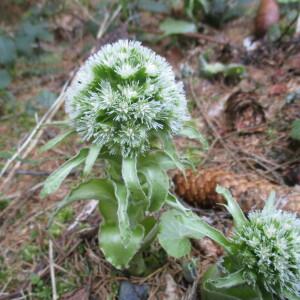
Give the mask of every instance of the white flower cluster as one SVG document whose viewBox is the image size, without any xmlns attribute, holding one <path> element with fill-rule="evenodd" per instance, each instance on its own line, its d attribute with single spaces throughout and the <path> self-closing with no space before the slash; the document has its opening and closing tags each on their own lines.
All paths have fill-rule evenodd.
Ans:
<svg viewBox="0 0 300 300">
<path fill-rule="evenodd" d="M 143 153 L 149 149 L 149 141 L 159 133 L 163 132 L 174 134 L 178 132 L 188 117 L 185 98 L 182 83 L 177 83 L 172 69 L 165 59 L 135 41 L 121 40 L 113 44 L 109 44 L 101 48 L 99 52 L 91 56 L 79 70 L 73 82 L 67 91 L 66 110 L 72 121 L 74 126 L 83 139 L 102 146 L 112 154 L 119 154 L 127 156 L 137 153 Z"/>
<path fill-rule="evenodd" d="M 250 285 L 261 284 L 266 290 L 279 296 L 287 293 L 300 297 L 299 282 L 300 284 L 300 221 L 294 214 L 286 212 L 278 211 L 274 210 L 272 211 L 253 212 L 249 214 L 249 220 L 251 221 L 242 227 L 237 229 L 233 238 L 234 246 L 232 256 L 236 262 L 240 262 L 238 268 L 243 267 L 243 276 Z"/>
</svg>

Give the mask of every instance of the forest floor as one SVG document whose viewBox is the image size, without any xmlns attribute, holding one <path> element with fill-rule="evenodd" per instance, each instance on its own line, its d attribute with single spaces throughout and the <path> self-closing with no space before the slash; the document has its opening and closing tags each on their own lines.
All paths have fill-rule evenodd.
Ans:
<svg viewBox="0 0 300 300">
<path fill-rule="evenodd" d="M 152 247 L 158 262 L 156 270 L 143 277 L 135 277 L 114 269 L 105 260 L 97 245 L 97 234 L 100 218 L 93 202 L 79 202 L 61 212 L 56 218 L 51 228 L 47 230 L 48 217 L 55 206 L 80 180 L 80 171 L 73 171 L 56 194 L 43 199 L 39 198 L 39 192 L 46 177 L 83 145 L 79 138 L 73 137 L 55 149 L 41 154 L 39 148 L 60 132 L 58 126 L 43 124 L 65 119 L 63 100 L 56 101 L 68 81 L 93 49 L 118 38 L 138 39 L 167 59 L 174 68 L 177 78 L 184 82 L 189 108 L 199 130 L 208 140 L 209 148 L 205 149 L 199 144 L 181 139 L 176 141 L 179 150 L 196 164 L 204 179 L 202 199 L 209 196 L 209 178 L 214 178 L 215 169 L 224 171 L 235 196 L 251 202 L 254 207 L 260 205 L 252 199 L 263 194 L 264 187 L 269 185 L 299 195 L 300 169 L 300 143 L 290 138 L 292 121 L 300 117 L 300 41 L 288 35 L 274 42 L 261 41 L 257 49 L 250 52 L 243 47 L 243 40 L 252 33 L 255 7 L 249 6 L 246 14 L 215 28 L 199 21 L 197 33 L 183 32 L 163 35 L 159 26 L 168 16 L 177 19 L 185 18 L 180 10 L 151 12 L 145 7 L 138 7 L 125 23 L 126 18 L 118 5 L 110 4 L 100 6 L 96 1 L 75 1 L 70 4 L 44 12 L 42 16 L 53 39 L 39 39 L 30 56 L 18 56 L 10 72 L 14 74 L 12 82 L 0 95 L 0 161 L 2 169 L 24 143 L 28 142 L 11 162 L 1 179 L 0 194 L 0 299 L 52 299 L 51 266 L 55 267 L 57 289 L 60 299 L 116 299 L 121 283 L 129 282 L 147 290 L 148 298 L 131 298 L 136 299 L 197 299 L 197 287 L 205 270 L 222 255 L 221 249 L 208 239 L 193 242 L 193 250 L 190 256 L 180 260 L 168 258 L 156 244 Z M 36 4 L 39 9 L 45 9 L 45 1 L 17 1 L 13 4 L 7 0 L 0 4 L 0 19 L 6 32 L 14 32 L 21 22 Z M 199 204 L 192 196 L 187 196 L 186 200 L 194 210 L 226 234 L 230 233 L 231 219 L 226 213 L 213 205 L 204 208 L 199 198 Z M 212 63 L 239 64 L 244 74 L 205 74 L 200 60 L 204 57 Z M 246 178 L 250 182 L 254 195 L 245 194 L 238 187 L 241 178 Z M 42 119 L 42 125 L 35 136 L 29 137 L 32 131 Z M 92 176 L 101 174 L 103 167 L 99 164 Z M 293 209 L 300 213 L 299 202 Z M 257 185 L 258 180 L 265 184 Z"/>
</svg>

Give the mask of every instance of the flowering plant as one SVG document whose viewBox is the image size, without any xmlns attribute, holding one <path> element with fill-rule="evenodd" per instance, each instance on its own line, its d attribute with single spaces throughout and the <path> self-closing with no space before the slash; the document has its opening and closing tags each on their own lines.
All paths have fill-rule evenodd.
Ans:
<svg viewBox="0 0 300 300">
<path fill-rule="evenodd" d="M 233 217 L 235 225 L 233 235 L 227 239 L 223 234 L 212 227 L 191 212 L 169 211 L 162 216 L 162 224 L 159 235 L 159 240 L 164 240 L 167 233 L 166 224 L 173 224 L 177 222 L 178 226 L 185 223 L 185 239 L 183 243 L 187 243 L 186 237 L 197 238 L 202 235 L 206 235 L 222 246 L 227 251 L 221 266 L 221 272 L 224 276 L 216 279 L 218 272 L 210 270 L 211 274 L 204 279 L 203 290 L 203 299 L 215 299 L 216 295 L 222 295 L 223 299 L 272 299 L 276 297 L 280 299 L 300 299 L 300 220 L 292 213 L 276 210 L 274 204 L 276 194 L 271 194 L 263 210 L 251 212 L 247 219 L 228 190 L 217 186 L 217 192 L 223 195 L 227 201 L 226 207 Z M 163 246 L 169 254 L 178 257 L 186 254 L 190 249 L 182 248 L 178 245 L 163 243 Z M 236 290 L 232 293 L 230 288 L 242 285 L 240 297 Z M 173 220 L 176 215 L 178 220 Z M 176 240 L 174 234 L 172 239 Z"/>
<path fill-rule="evenodd" d="M 99 245 L 107 260 L 117 268 L 127 268 L 133 257 L 156 237 L 158 222 L 154 213 L 162 208 L 165 203 L 178 208 L 177 200 L 169 191 L 169 179 L 166 171 L 171 168 L 184 168 L 184 163 L 178 156 L 172 141 L 172 135 L 184 135 L 190 138 L 197 138 L 204 142 L 203 138 L 194 128 L 189 120 L 182 83 L 175 82 L 175 76 L 167 61 L 136 41 L 121 40 L 115 43 L 104 46 L 95 54 L 91 56 L 79 70 L 67 91 L 66 110 L 69 116 L 72 129 L 45 145 L 44 150 L 52 147 L 73 132 L 77 132 L 89 145 L 51 174 L 45 182 L 41 195 L 45 196 L 55 192 L 72 169 L 84 163 L 84 174 L 88 175 L 97 159 L 105 160 L 107 167 L 107 178 L 89 180 L 82 183 L 69 194 L 58 206 L 54 214 L 67 205 L 78 200 L 98 199 L 102 221 L 99 231 Z"/>
</svg>

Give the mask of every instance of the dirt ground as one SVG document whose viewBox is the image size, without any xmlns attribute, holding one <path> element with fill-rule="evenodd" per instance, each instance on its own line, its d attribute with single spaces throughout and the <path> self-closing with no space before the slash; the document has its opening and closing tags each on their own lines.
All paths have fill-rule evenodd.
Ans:
<svg viewBox="0 0 300 300">
<path fill-rule="evenodd" d="M 93 50 L 116 38 L 127 38 L 138 39 L 167 59 L 173 67 L 179 80 L 184 82 L 190 111 L 197 124 L 198 130 L 209 140 L 209 147 L 206 151 L 200 144 L 179 138 L 176 141 L 179 151 L 195 162 L 203 177 L 203 194 L 199 199 L 183 192 L 180 196 L 192 209 L 226 234 L 230 234 L 231 218 L 214 203 L 203 204 L 206 197 L 215 200 L 205 187 L 214 184 L 211 179 L 216 168 L 226 173 L 227 183 L 232 189 L 235 196 L 251 202 L 251 207 L 259 206 L 260 196 L 271 188 L 293 194 L 296 200 L 293 210 L 299 213 L 300 151 L 299 142 L 290 138 L 292 121 L 300 117 L 300 39 L 287 34 L 273 43 L 261 39 L 258 49 L 248 52 L 243 45 L 244 39 L 252 34 L 256 3 L 248 8 L 247 13 L 216 28 L 209 25 L 203 20 L 197 21 L 198 33 L 186 33 L 162 36 L 158 25 L 167 17 L 182 19 L 182 11 L 153 12 L 137 7 L 130 16 L 125 16 L 117 4 L 99 6 L 99 0 L 67 2 L 65 6 L 47 18 L 53 37 L 53 41 L 40 41 L 38 47 L 43 57 L 47 54 L 52 59 L 34 62 L 26 57 L 17 58 L 14 68 L 14 79 L 7 89 L 14 99 L 0 101 L 0 122 L 1 168 L 5 166 L 14 153 L 27 142 L 25 146 L 11 162 L 0 180 L 0 299 L 52 299 L 49 264 L 51 259 L 55 266 L 59 299 L 117 299 L 121 282 L 130 282 L 148 290 L 148 299 L 200 299 L 197 295 L 198 285 L 205 270 L 222 255 L 222 250 L 208 239 L 193 242 L 193 250 L 190 256 L 180 260 L 167 258 L 157 244 L 152 245 L 158 267 L 144 277 L 137 277 L 115 270 L 105 260 L 97 245 L 97 229 L 101 220 L 93 203 L 82 202 L 62 211 L 48 231 L 47 226 L 49 215 L 55 206 L 80 180 L 80 171 L 76 170 L 67 179 L 57 193 L 45 199 L 40 199 L 39 192 L 46 177 L 81 147 L 82 143 L 78 137 L 73 137 L 53 150 L 41 154 L 39 148 L 61 131 L 58 126 L 43 124 L 66 119 L 63 101 L 54 101 L 47 107 L 34 107 L 37 95 L 45 89 L 58 97 L 77 69 Z M 4 0 L 0 14 L 0 23 L 6 31 L 13 32 L 21 18 L 34 5 L 43 6 L 47 1 L 18 1 L 14 4 Z M 221 74 L 207 78 L 201 71 L 200 58 L 203 54 L 212 62 L 243 64 L 245 71 L 243 76 L 225 76 Z M 253 194 L 246 194 L 238 188 L 241 178 L 246 178 Z M 46 113 L 46 118 L 35 135 L 29 135 L 44 117 Z M 99 164 L 92 176 L 101 174 L 103 167 Z M 188 273 L 187 264 L 193 265 L 193 275 Z M 175 179 L 174 189 L 178 190 L 177 183 Z M 52 258 L 49 249 L 54 251 Z"/>
</svg>

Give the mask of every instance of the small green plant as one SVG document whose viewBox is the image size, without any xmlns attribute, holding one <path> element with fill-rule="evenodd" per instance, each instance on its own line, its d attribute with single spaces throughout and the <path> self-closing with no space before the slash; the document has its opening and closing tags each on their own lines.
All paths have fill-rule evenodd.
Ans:
<svg viewBox="0 0 300 300">
<path fill-rule="evenodd" d="M 173 135 L 183 135 L 205 141 L 189 120 L 182 83 L 175 82 L 175 76 L 170 66 L 165 59 L 157 55 L 151 50 L 134 41 L 121 40 L 113 44 L 109 44 L 101 48 L 99 52 L 90 57 L 78 72 L 67 92 L 66 109 L 71 121 L 71 129 L 42 147 L 47 150 L 61 142 L 64 138 L 77 131 L 84 141 L 90 144 L 75 156 L 66 162 L 47 179 L 41 194 L 44 197 L 56 191 L 72 169 L 84 163 L 83 175 L 88 176 L 97 159 L 104 160 L 107 167 L 106 178 L 88 180 L 82 183 L 69 194 L 58 206 L 54 215 L 67 205 L 79 200 L 98 199 L 102 221 L 99 232 L 99 245 L 107 260 L 118 269 L 128 268 L 133 257 L 141 258 L 140 253 L 157 237 L 158 221 L 155 213 L 167 203 L 172 206 L 178 206 L 176 199 L 169 191 L 169 181 L 167 170 L 173 168 L 184 169 L 184 163 L 177 155 L 172 139 Z"/>
<path fill-rule="evenodd" d="M 224 258 L 219 273 L 214 269 L 204 280 L 203 288 L 203 299 L 215 299 L 216 295 L 223 295 L 224 299 L 275 299 L 300 299 L 299 285 L 300 279 L 300 221 L 294 214 L 274 209 L 275 193 L 271 194 L 263 210 L 251 212 L 247 219 L 228 190 L 217 186 L 217 192 L 223 195 L 227 201 L 226 207 L 233 217 L 235 225 L 233 234 L 231 238 L 227 238 L 220 232 L 190 212 L 180 212 L 174 209 L 163 214 L 159 237 L 162 245 L 169 254 L 176 257 L 180 257 L 188 253 L 190 249 L 190 243 L 187 238 L 196 238 L 200 236 L 208 236 L 223 247 L 227 253 Z M 174 227 L 183 228 L 182 232 L 173 230 L 172 241 L 168 240 L 170 229 Z M 231 290 L 235 286 L 241 286 L 236 290 Z M 170 224 L 167 229 L 166 224 Z"/>
</svg>

